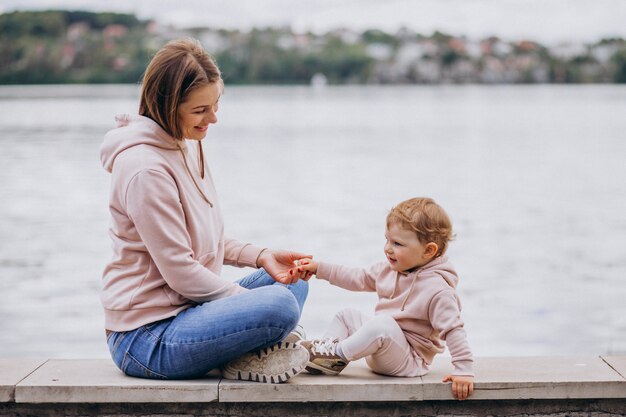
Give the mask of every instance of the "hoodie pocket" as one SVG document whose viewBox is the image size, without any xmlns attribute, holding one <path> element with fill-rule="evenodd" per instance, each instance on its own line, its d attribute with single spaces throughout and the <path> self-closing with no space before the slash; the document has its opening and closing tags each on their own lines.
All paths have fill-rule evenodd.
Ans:
<svg viewBox="0 0 626 417">
<path fill-rule="evenodd" d="M 167 285 L 164 285 L 162 288 L 170 303 L 170 305 L 175 306 L 179 306 L 185 304 L 186 304 L 190 301 L 175 291 Z"/>
</svg>

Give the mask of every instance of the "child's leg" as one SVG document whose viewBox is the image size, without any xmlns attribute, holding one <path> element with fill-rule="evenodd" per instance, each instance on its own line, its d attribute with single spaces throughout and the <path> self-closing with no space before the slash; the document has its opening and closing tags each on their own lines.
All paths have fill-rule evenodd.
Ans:
<svg viewBox="0 0 626 417">
<path fill-rule="evenodd" d="M 323 338 L 337 339 L 341 341 L 345 339 L 354 333 L 368 320 L 372 318 L 355 309 L 347 308 L 338 312 L 333 319 Z"/>
<path fill-rule="evenodd" d="M 330 326 L 322 339 L 301 341 L 300 345 L 306 348 L 309 353 L 309 362 L 306 368 L 309 373 L 318 374 L 337 375 L 347 366 L 348 361 L 338 348 L 338 340 L 344 340 L 357 330 L 364 321 L 364 315 L 358 311 L 353 309 L 344 309 L 336 314 Z"/>
<path fill-rule="evenodd" d="M 388 375 L 412 377 L 424 374 L 421 358 L 414 354 L 400 327 L 392 317 L 383 315 L 377 315 L 367 320 L 368 316 L 344 315 L 343 320 L 349 319 L 353 321 L 346 326 L 350 329 L 356 329 L 351 335 L 340 342 L 338 347 L 347 360 L 355 360 L 365 357 L 368 365 L 375 372 Z"/>
</svg>

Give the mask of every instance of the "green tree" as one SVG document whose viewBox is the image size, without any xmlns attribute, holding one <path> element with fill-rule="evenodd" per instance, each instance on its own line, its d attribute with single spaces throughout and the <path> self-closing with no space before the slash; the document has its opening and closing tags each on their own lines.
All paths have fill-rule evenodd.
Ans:
<svg viewBox="0 0 626 417">
<path fill-rule="evenodd" d="M 619 83 L 626 83 L 626 49 L 622 49 L 613 55 L 611 60 L 615 68 L 615 70 L 613 78 L 614 82 Z"/>
</svg>

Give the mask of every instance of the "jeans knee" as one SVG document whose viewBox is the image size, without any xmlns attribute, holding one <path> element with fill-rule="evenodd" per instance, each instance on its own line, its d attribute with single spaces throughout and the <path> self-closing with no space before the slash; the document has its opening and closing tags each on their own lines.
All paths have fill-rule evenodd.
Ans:
<svg viewBox="0 0 626 417">
<path fill-rule="evenodd" d="M 260 319 L 264 320 L 274 325 L 282 327 L 290 331 L 297 325 L 300 317 L 300 309 L 297 300 L 290 290 L 283 286 L 278 286 L 274 285 L 258 289 L 267 294 L 259 294 L 265 307 L 261 311 L 261 315 Z"/>
</svg>

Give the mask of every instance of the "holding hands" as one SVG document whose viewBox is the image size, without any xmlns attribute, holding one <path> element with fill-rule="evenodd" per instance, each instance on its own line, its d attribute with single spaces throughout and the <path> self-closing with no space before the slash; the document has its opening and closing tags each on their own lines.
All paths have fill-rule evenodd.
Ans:
<svg viewBox="0 0 626 417">
<path fill-rule="evenodd" d="M 300 279 L 308 280 L 312 274 L 306 272 L 302 266 L 294 266 L 298 262 L 311 262 L 312 256 L 300 253 L 283 250 L 272 250 L 266 249 L 262 251 L 257 260 L 257 266 L 265 269 L 267 273 L 271 275 L 274 280 L 286 285 L 295 283 Z"/>
<path fill-rule="evenodd" d="M 288 274 L 291 276 L 297 276 L 301 279 L 308 281 L 312 275 L 316 274 L 318 267 L 318 263 L 311 258 L 304 258 L 302 259 L 294 260 L 293 265 L 295 266 L 289 270 Z"/>
</svg>

